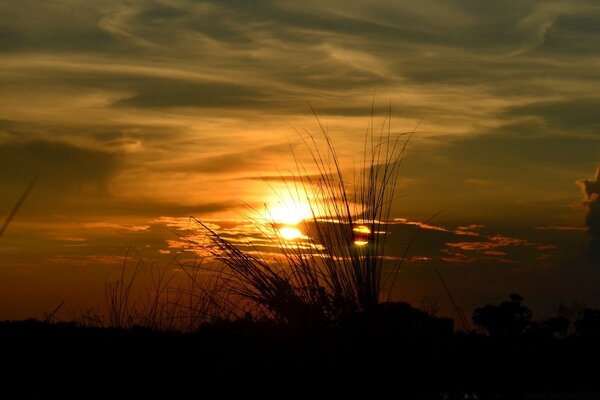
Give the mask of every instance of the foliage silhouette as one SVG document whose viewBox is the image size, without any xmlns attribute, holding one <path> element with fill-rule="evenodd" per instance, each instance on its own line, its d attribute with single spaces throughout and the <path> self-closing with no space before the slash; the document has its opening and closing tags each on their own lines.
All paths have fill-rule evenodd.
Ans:
<svg viewBox="0 0 600 400">
<path fill-rule="evenodd" d="M 523 298 L 519 295 L 514 293 L 509 296 L 511 300 L 503 302 L 499 305 L 487 305 L 481 308 L 476 308 L 473 313 L 473 322 L 478 326 L 482 328 L 492 336 L 517 336 L 522 334 L 531 328 L 532 320 L 532 313 L 530 309 L 522 305 Z"/>
<path fill-rule="evenodd" d="M 369 321 L 364 314 L 353 314 L 336 325 L 305 327 L 301 329 L 269 319 L 254 319 L 249 315 L 235 320 L 216 320 L 202 324 L 193 332 L 168 332 L 135 326 L 128 328 L 97 328 L 70 323 L 47 323 L 36 321 L 0 322 L 0 338 L 4 364 L 11 367 L 9 373 L 26 374 L 29 380 L 48 376 L 53 383 L 65 377 L 92 387 L 117 389 L 118 384 L 139 386 L 139 390 L 160 388 L 197 390 L 197 385 L 185 385 L 184 382 L 225 383 L 250 391 L 254 388 L 266 393 L 285 383 L 295 390 L 321 391 L 324 386 L 338 394 L 368 388 L 373 395 L 379 390 L 389 392 L 392 383 L 397 397 L 415 399 L 527 399 L 526 392 L 533 392 L 538 399 L 554 391 L 566 393 L 565 398 L 596 398 L 597 384 L 596 370 L 588 363 L 600 356 L 597 333 L 599 310 L 588 308 L 576 322 L 577 331 L 564 338 L 550 336 L 544 328 L 536 330 L 533 322 L 525 329 L 513 330 L 514 336 L 495 336 L 473 332 L 453 331 L 451 320 L 434 317 L 405 303 L 383 302 Z M 523 314 L 520 297 L 514 296 L 509 300 L 512 316 Z M 64 390 L 60 385 L 43 386 L 45 391 Z M 135 375 L 147 376 L 146 380 L 133 379 Z M 61 359 L 62 368 L 56 368 L 56 359 Z M 249 387 L 239 386 L 246 379 Z"/>
<path fill-rule="evenodd" d="M 582 337 L 600 339 L 600 310 L 597 309 L 585 308 L 582 313 L 581 317 L 575 323 L 575 334 Z"/>
</svg>

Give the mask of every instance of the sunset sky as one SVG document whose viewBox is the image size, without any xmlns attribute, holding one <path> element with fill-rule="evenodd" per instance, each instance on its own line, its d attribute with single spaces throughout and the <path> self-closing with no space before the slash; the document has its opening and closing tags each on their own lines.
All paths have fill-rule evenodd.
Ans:
<svg viewBox="0 0 600 400">
<path fill-rule="evenodd" d="M 595 174 L 600 154 L 600 5 L 596 0 L 419 1 L 390 0 L 252 1 L 134 0 L 24 0 L 0 2 L 0 221 L 5 219 L 34 175 L 40 174 L 35 187 L 0 240 L 0 319 L 38 316 L 53 309 L 61 299 L 83 308 L 101 303 L 107 273 L 120 265 L 129 245 L 148 261 L 166 264 L 184 248 L 176 233 L 189 226 L 189 216 L 211 222 L 225 231 L 249 234 L 241 221 L 251 205 L 273 204 L 278 189 L 264 181 L 296 170 L 292 151 L 311 165 L 297 132 L 319 132 L 311 106 L 325 124 L 348 171 L 359 161 L 374 101 L 375 125 L 380 124 L 391 103 L 393 134 L 415 130 L 401 168 L 397 203 L 393 206 L 394 230 L 393 251 L 401 254 L 417 226 L 422 228 L 403 268 L 396 298 L 417 303 L 434 300 L 444 307 L 448 301 L 431 267 L 438 265 L 466 311 L 482 303 L 501 300 L 515 290 L 542 313 L 561 300 L 599 305 L 600 263 L 600 179 Z"/>
</svg>

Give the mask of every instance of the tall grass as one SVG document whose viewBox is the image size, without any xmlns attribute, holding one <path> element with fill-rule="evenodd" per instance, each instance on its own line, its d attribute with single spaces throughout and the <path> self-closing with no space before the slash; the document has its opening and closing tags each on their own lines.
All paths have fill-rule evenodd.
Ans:
<svg viewBox="0 0 600 400">
<path fill-rule="evenodd" d="M 198 221 L 207 233 L 213 258 L 226 268 L 227 284 L 223 289 L 249 300 L 275 320 L 295 325 L 334 323 L 350 316 L 373 316 L 382 297 L 386 249 L 391 209 L 396 192 L 401 162 L 405 154 L 412 132 L 394 135 L 391 130 L 391 111 L 387 112 L 380 127 L 376 128 L 372 117 L 366 132 L 362 150 L 362 163 L 354 173 L 352 182 L 346 180 L 344 168 L 327 129 L 315 113 L 319 128 L 318 136 L 306 131 L 298 133 L 313 164 L 308 166 L 292 151 L 296 167 L 295 173 L 281 178 L 289 195 L 297 201 L 309 205 L 312 217 L 303 222 L 306 238 L 302 241 L 290 241 L 282 238 L 276 221 L 270 221 L 263 233 L 281 252 L 275 256 L 244 250 L 201 221 Z M 357 244 L 357 234 L 365 244 Z M 395 276 L 386 282 L 393 286 Z"/>
<path fill-rule="evenodd" d="M 204 253 L 208 249 L 210 260 L 199 258 L 190 263 L 179 262 L 175 256 L 169 265 L 161 269 L 153 264 L 147 266 L 139 254 L 133 258 L 126 257 L 115 279 L 106 282 L 107 318 L 101 318 L 93 313 L 92 321 L 104 320 L 106 325 L 120 327 L 139 325 L 154 329 L 193 331 L 205 323 L 223 319 L 234 319 L 250 314 L 295 326 L 307 326 L 339 323 L 349 318 L 374 318 L 385 293 L 391 293 L 400 263 L 388 265 L 386 246 L 390 231 L 390 216 L 396 192 L 401 163 L 413 132 L 391 134 L 391 109 L 376 129 L 373 116 L 363 137 L 361 163 L 351 169 L 352 181 L 346 180 L 346 172 L 327 129 L 315 113 L 320 132 L 316 135 L 308 131 L 298 132 L 309 162 L 301 161 L 301 155 L 291 149 L 291 155 L 295 162 L 295 171 L 281 178 L 287 200 L 309 206 L 311 216 L 300 223 L 304 236 L 295 240 L 286 239 L 281 234 L 279 221 L 271 218 L 269 209 L 249 217 L 276 253 L 261 251 L 250 243 L 241 246 L 220 233 L 211 225 L 191 217 L 206 232 L 207 242 L 196 242 L 197 235 L 181 238 Z M 134 288 L 144 270 L 150 274 L 150 288 L 142 298 Z"/>
<path fill-rule="evenodd" d="M 155 330 L 192 332 L 197 330 L 202 324 L 222 320 L 230 320 L 240 318 L 249 310 L 242 308 L 243 301 L 234 298 L 226 289 L 227 281 L 224 269 L 220 266 L 209 265 L 198 257 L 191 262 L 179 262 L 175 257 L 168 265 L 160 266 L 155 263 L 147 263 L 140 254 L 133 249 L 129 248 L 120 267 L 109 276 L 105 284 L 106 316 L 97 310 L 71 311 L 71 319 L 85 326 L 105 326 L 123 328 L 138 326 Z"/>
<path fill-rule="evenodd" d="M 119 272 L 118 278 L 112 282 L 107 281 L 105 284 L 105 297 L 107 301 L 108 321 L 109 326 L 116 327 L 129 327 L 136 323 L 138 312 L 135 301 L 132 297 L 132 289 L 137 278 L 144 263 L 143 259 L 139 257 L 132 268 L 128 268 L 129 254 L 130 249 L 129 247 L 124 258 L 123 264 Z"/>
</svg>

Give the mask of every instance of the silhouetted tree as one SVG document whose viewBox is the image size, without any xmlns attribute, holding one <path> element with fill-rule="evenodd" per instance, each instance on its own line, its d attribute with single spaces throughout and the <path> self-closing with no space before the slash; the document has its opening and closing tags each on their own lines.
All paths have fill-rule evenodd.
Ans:
<svg viewBox="0 0 600 400">
<path fill-rule="evenodd" d="M 384 302 L 379 305 L 379 323 L 383 329 L 410 335 L 438 336 L 451 335 L 454 333 L 453 320 L 446 318 L 436 317 L 405 302 Z"/>
<path fill-rule="evenodd" d="M 600 310 L 596 309 L 587 308 L 584 309 L 580 318 L 575 323 L 575 328 L 577 336 L 590 337 L 600 337 Z"/>
<path fill-rule="evenodd" d="M 510 294 L 510 300 L 504 302 L 499 305 L 487 305 L 481 308 L 475 308 L 472 318 L 474 323 L 485 330 L 492 336 L 516 336 L 524 333 L 532 324 L 532 313 L 530 309 L 522 305 L 523 298 L 517 294 Z"/>
<path fill-rule="evenodd" d="M 561 317 L 567 320 L 567 330 L 565 336 L 569 336 L 575 334 L 575 322 L 583 317 L 583 310 L 586 309 L 585 304 L 577 302 L 571 303 L 567 303 L 562 301 L 553 306 L 556 317 Z"/>
<path fill-rule="evenodd" d="M 541 325 L 542 330 L 547 333 L 555 337 L 560 338 L 564 338 L 568 335 L 569 331 L 569 327 L 571 323 L 569 319 L 563 316 L 555 316 L 543 321 Z"/>
</svg>

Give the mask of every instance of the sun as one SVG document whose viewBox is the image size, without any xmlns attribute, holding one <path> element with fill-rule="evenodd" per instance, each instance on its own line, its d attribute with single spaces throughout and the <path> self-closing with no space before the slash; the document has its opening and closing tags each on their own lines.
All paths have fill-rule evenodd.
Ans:
<svg viewBox="0 0 600 400">
<path fill-rule="evenodd" d="M 278 195 L 273 197 L 266 205 L 264 216 L 265 220 L 272 224 L 276 227 L 279 237 L 289 241 L 306 238 L 301 230 L 300 225 L 302 222 L 313 218 L 313 211 L 308 203 L 300 201 L 289 196 Z"/>
<path fill-rule="evenodd" d="M 302 232 L 298 229 L 292 227 L 286 226 L 279 228 L 279 234 L 283 239 L 288 240 L 295 240 L 300 238 L 303 236 Z"/>
<path fill-rule="evenodd" d="M 312 218 L 313 214 L 310 206 L 306 203 L 299 202 L 292 199 L 284 200 L 280 199 L 272 203 L 267 208 L 265 215 L 266 218 L 271 221 L 279 224 L 292 225 L 296 225 L 305 220 Z"/>
</svg>

